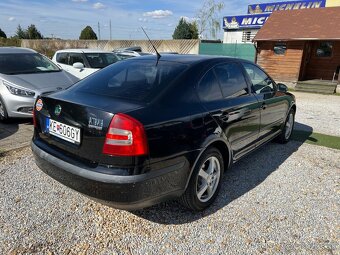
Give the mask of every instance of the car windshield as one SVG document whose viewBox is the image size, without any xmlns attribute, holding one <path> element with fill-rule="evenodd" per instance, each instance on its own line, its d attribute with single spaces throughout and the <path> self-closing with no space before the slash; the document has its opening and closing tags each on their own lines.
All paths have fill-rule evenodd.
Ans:
<svg viewBox="0 0 340 255">
<path fill-rule="evenodd" d="M 52 61 L 45 57 L 37 53 L 17 53 L 13 54 L 0 54 L 0 73 L 7 74 L 7 75 L 24 74 L 38 73 L 55 72 L 61 71 Z"/>
<path fill-rule="evenodd" d="M 85 53 L 85 55 L 92 69 L 93 68 L 103 68 L 118 61 L 119 61 L 119 59 L 115 54 L 111 53 Z"/>
<path fill-rule="evenodd" d="M 188 66 L 184 64 L 161 61 L 156 65 L 156 58 L 153 60 L 139 60 L 135 59 L 126 61 L 122 61 L 116 64 L 106 68 L 99 72 L 81 81 L 71 88 L 75 93 L 82 92 L 105 96 L 109 96 L 118 98 L 127 99 L 140 102 L 148 103 L 182 73 Z"/>
<path fill-rule="evenodd" d="M 135 57 L 137 56 L 135 56 L 122 53 L 116 53 L 117 57 L 121 59 L 119 60 L 123 60 Z"/>
</svg>

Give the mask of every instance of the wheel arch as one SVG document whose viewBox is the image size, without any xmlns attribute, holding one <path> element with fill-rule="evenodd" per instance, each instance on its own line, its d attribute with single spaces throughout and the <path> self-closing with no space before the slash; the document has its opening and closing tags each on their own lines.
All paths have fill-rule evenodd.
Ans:
<svg viewBox="0 0 340 255">
<path fill-rule="evenodd" d="M 228 142 L 227 142 L 221 138 L 214 138 L 204 143 L 201 150 L 199 154 L 196 158 L 195 161 L 190 170 L 190 174 L 186 184 L 185 189 L 187 188 L 189 183 L 192 176 L 192 174 L 200 158 L 205 151 L 210 148 L 213 147 L 217 148 L 220 152 L 223 158 L 224 168 L 224 170 L 228 169 L 232 163 L 232 151 L 230 146 Z"/>
</svg>

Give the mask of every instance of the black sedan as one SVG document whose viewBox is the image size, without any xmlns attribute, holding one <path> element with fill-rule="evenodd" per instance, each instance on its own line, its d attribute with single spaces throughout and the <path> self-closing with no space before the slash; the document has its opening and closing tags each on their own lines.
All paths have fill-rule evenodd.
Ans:
<svg viewBox="0 0 340 255">
<path fill-rule="evenodd" d="M 287 92 L 287 87 L 282 84 L 277 84 L 258 66 L 248 61 L 230 58 L 189 55 L 163 55 L 158 60 L 156 56 L 148 56 L 122 61 L 101 70 L 66 90 L 38 98 L 34 110 L 34 134 L 32 146 L 37 165 L 46 173 L 60 182 L 77 191 L 115 207 L 130 210 L 146 207 L 166 200 L 178 198 L 186 206 L 193 210 L 202 210 L 211 204 L 218 194 L 224 170 L 228 169 L 232 163 L 274 138 L 281 143 L 286 143 L 291 137 L 296 109 L 294 96 Z"/>
</svg>

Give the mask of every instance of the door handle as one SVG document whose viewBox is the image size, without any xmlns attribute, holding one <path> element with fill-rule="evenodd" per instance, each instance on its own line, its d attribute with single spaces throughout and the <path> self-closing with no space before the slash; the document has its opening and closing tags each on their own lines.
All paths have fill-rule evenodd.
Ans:
<svg viewBox="0 0 340 255">
<path fill-rule="evenodd" d="M 228 121 L 229 117 L 229 114 L 227 113 L 222 114 L 220 117 L 219 117 L 221 121 L 225 122 Z"/>
<path fill-rule="evenodd" d="M 218 112 L 220 113 L 213 114 L 213 116 L 219 118 L 221 121 L 226 122 L 229 118 L 229 113 L 223 112 Z"/>
<path fill-rule="evenodd" d="M 266 103 L 262 103 L 261 108 L 261 109 L 265 110 L 267 108 L 267 104 Z"/>
</svg>

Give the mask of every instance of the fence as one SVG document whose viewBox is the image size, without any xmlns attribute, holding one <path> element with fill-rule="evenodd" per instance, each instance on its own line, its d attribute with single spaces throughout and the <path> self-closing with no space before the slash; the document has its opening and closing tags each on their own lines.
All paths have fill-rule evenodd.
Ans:
<svg viewBox="0 0 340 255">
<path fill-rule="evenodd" d="M 199 48 L 199 54 L 210 55 L 220 55 L 233 57 L 240 58 L 252 61 L 254 61 L 256 52 L 255 48 L 253 44 L 232 44 L 210 43 L 200 43 Z"/>
<path fill-rule="evenodd" d="M 255 59 L 255 47 L 251 44 L 233 44 L 211 43 L 200 43 L 199 40 L 151 40 L 159 52 L 177 52 L 181 54 L 193 54 L 216 55 L 222 55 L 246 59 L 252 61 Z M 140 46 L 144 52 L 150 52 L 154 53 L 154 50 L 151 44 L 146 40 L 21 40 L 21 46 L 33 49 L 47 56 L 52 57 L 55 51 L 62 49 L 79 48 L 89 48 L 100 49 L 108 51 L 112 51 L 114 49 L 135 46 Z"/>
<path fill-rule="evenodd" d="M 90 48 L 106 50 L 107 51 L 111 51 L 118 48 L 122 48 L 134 46 L 140 46 L 142 49 L 142 51 L 154 53 L 154 50 L 152 46 L 149 41 L 145 40 L 22 40 L 21 45 L 23 47 L 30 48 L 35 50 L 50 57 L 53 56 L 54 52 L 61 49 L 80 48 Z M 152 40 L 152 42 L 155 46 L 159 52 L 177 52 L 183 54 L 198 54 L 199 50 L 199 40 Z"/>
</svg>

